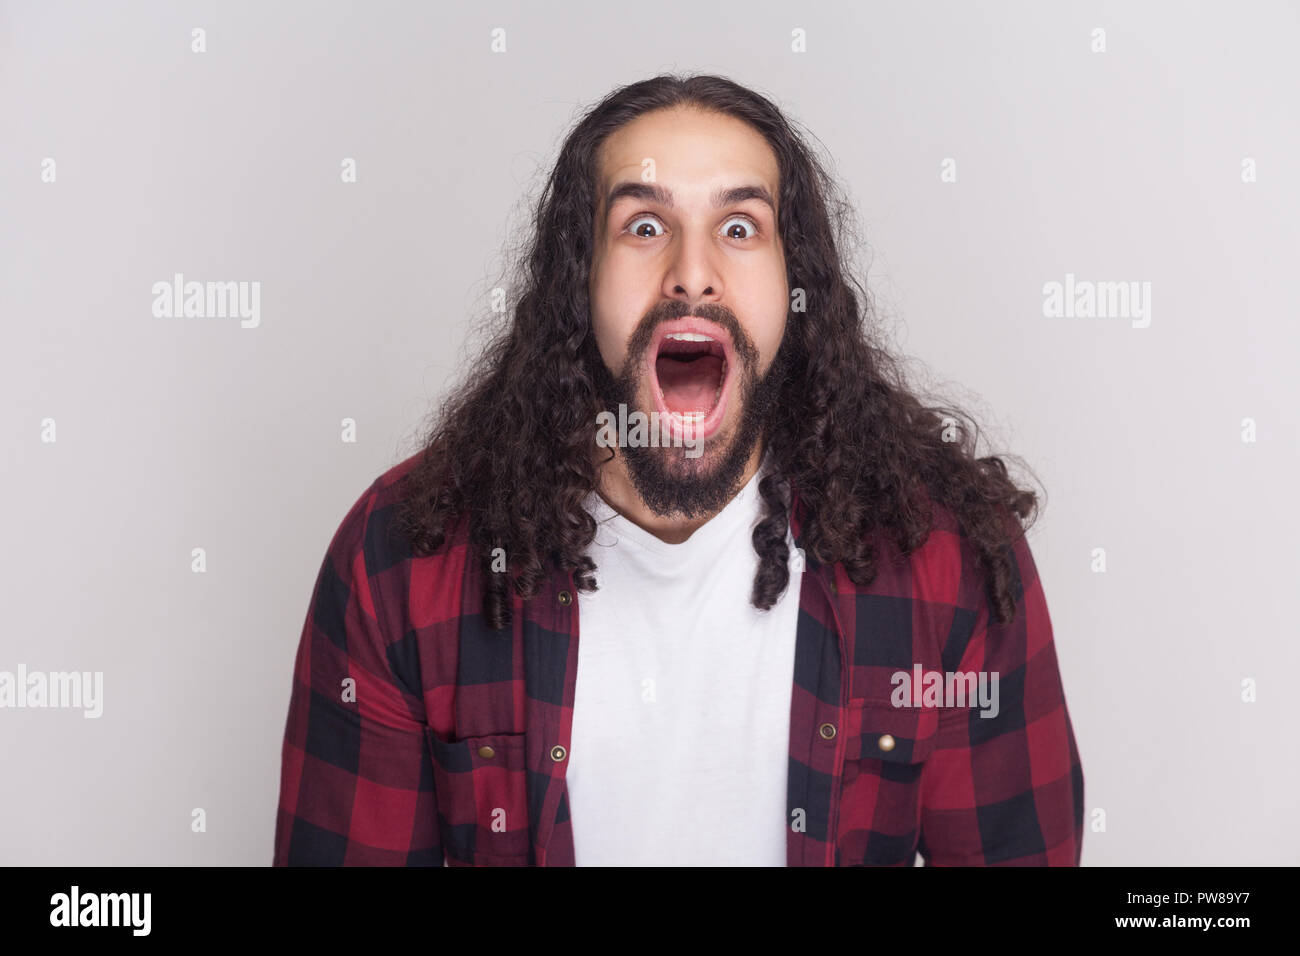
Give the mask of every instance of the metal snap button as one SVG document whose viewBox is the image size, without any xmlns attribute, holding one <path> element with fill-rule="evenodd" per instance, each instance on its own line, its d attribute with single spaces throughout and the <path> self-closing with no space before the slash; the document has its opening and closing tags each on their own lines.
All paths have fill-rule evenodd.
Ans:
<svg viewBox="0 0 1300 956">
<path fill-rule="evenodd" d="M 881 751 L 889 752 L 895 748 L 896 744 L 895 738 L 889 734 L 883 734 L 878 741 L 878 746 Z"/>
<path fill-rule="evenodd" d="M 558 762 L 564 760 L 567 752 L 565 748 L 561 745 L 557 745 L 552 748 L 550 753 L 553 761 Z"/>
<path fill-rule="evenodd" d="M 561 606 L 569 606 L 572 602 L 572 595 L 566 590 L 561 590 L 558 595 L 558 600 Z"/>
<path fill-rule="evenodd" d="M 824 739 L 828 740 L 833 739 L 836 733 L 836 729 L 834 725 L 830 723 L 823 723 L 819 729 L 820 736 Z"/>
<path fill-rule="evenodd" d="M 490 759 L 495 755 L 494 749 L 490 746 L 485 746 L 478 748 L 478 754 L 481 758 Z"/>
</svg>

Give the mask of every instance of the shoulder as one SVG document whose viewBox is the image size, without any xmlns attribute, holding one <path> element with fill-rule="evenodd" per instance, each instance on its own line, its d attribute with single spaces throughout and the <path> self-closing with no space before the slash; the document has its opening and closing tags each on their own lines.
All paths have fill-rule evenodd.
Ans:
<svg viewBox="0 0 1300 956">
<path fill-rule="evenodd" d="M 396 534 L 396 519 L 405 479 L 417 463 L 418 455 L 404 460 L 376 477 L 350 504 L 338 525 L 329 546 L 329 554 L 338 561 L 343 561 L 350 565 L 360 560 L 367 574 L 388 567 L 406 557 L 400 536 Z"/>
<path fill-rule="evenodd" d="M 1008 583 L 1016 606 L 1012 620 L 999 623 L 993 614 L 988 582 L 977 545 L 964 528 L 952 508 L 932 502 L 932 523 L 926 540 L 906 556 L 893 555 L 894 560 L 881 563 L 881 580 L 872 584 L 870 593 L 906 598 L 906 604 L 890 611 L 903 619 L 897 645 L 911 648 L 916 660 L 945 673 L 990 672 L 1008 677 L 1008 693 L 1028 674 L 1027 666 L 1050 669 L 1054 659 L 1050 653 L 1052 631 L 1046 603 L 1031 550 L 1023 531 L 1006 545 L 1003 552 L 1011 558 Z M 872 624 L 876 630 L 887 625 Z"/>
<path fill-rule="evenodd" d="M 359 549 L 364 555 L 368 568 L 378 571 L 414 557 L 409 543 L 400 531 L 401 519 L 413 493 L 413 480 L 425 454 L 423 450 L 396 463 L 379 474 L 353 502 L 342 520 L 336 536 L 338 544 Z M 459 521 L 447 529 L 448 546 L 438 549 L 439 553 L 451 550 L 463 536 L 465 522 Z"/>
<path fill-rule="evenodd" d="M 411 628 L 413 616 L 419 616 L 421 605 L 412 602 L 412 595 L 435 595 L 442 605 L 454 604 L 459 595 L 468 545 L 464 521 L 449 528 L 445 543 L 430 555 L 416 555 L 400 521 L 409 492 L 408 479 L 420 463 L 421 451 L 384 470 L 354 499 L 341 520 L 329 545 L 325 563 L 390 635 L 399 636 Z M 438 615 L 450 613 L 450 608 L 439 608 Z"/>
<path fill-rule="evenodd" d="M 928 538 L 909 557 L 911 574 L 919 597 L 948 604 L 984 618 L 989 612 L 988 582 L 978 547 L 961 523 L 951 507 L 937 502 L 931 502 L 933 517 Z M 1003 548 L 1003 554 L 1010 559 L 1011 587 L 1018 611 L 1024 605 L 1026 592 L 1041 588 L 1037 569 L 1028 539 L 1015 516 L 1008 512 L 1007 519 L 1012 538 Z"/>
</svg>

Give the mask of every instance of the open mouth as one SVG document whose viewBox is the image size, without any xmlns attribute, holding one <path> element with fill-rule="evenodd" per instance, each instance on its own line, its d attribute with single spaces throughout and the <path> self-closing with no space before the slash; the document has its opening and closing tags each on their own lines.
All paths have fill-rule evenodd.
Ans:
<svg viewBox="0 0 1300 956">
<path fill-rule="evenodd" d="M 710 437 L 721 423 L 728 398 L 728 388 L 734 353 L 727 333 L 712 323 L 693 316 L 661 324 L 649 353 L 652 388 L 656 407 L 662 417 L 667 417 L 671 430 L 686 437 L 701 439 Z"/>
</svg>

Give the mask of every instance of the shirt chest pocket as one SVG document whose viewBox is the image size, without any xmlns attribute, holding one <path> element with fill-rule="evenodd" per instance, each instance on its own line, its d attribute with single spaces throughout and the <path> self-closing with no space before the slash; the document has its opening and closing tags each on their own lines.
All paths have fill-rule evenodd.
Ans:
<svg viewBox="0 0 1300 956">
<path fill-rule="evenodd" d="M 845 750 L 837 831 L 837 848 L 841 865 L 912 865 L 920 832 L 922 771 L 927 757 L 934 751 L 938 729 L 938 710 L 932 707 L 898 708 L 888 701 L 852 700 L 847 714 Z"/>
<path fill-rule="evenodd" d="M 844 772 L 846 782 L 855 777 L 866 766 L 893 779 L 905 779 L 914 772 L 919 772 L 920 766 L 934 749 L 938 726 L 938 709 L 931 707 L 895 707 L 890 701 L 850 700 L 847 718 L 847 735 Z M 878 765 L 864 763 L 878 760 Z"/>
<path fill-rule="evenodd" d="M 528 865 L 531 861 L 531 840 L 528 818 L 525 734 L 498 734 L 447 741 L 425 728 L 432 761 L 439 830 L 447 866 Z"/>
</svg>

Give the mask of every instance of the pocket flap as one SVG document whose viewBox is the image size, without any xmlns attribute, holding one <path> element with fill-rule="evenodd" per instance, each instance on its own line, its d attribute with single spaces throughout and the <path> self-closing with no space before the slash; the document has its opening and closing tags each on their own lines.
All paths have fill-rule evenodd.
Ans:
<svg viewBox="0 0 1300 956">
<path fill-rule="evenodd" d="M 934 748 L 938 726 L 938 710 L 932 707 L 896 707 L 888 701 L 874 701 L 858 699 L 849 701 L 849 735 L 846 759 L 853 760 L 873 759 L 893 763 L 915 763 L 924 760 Z"/>
</svg>

